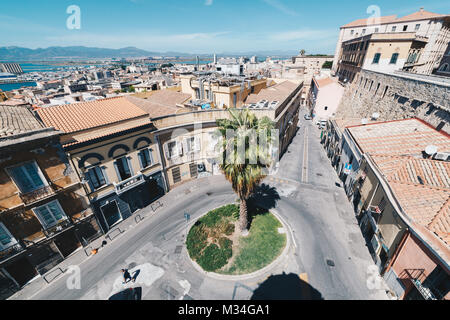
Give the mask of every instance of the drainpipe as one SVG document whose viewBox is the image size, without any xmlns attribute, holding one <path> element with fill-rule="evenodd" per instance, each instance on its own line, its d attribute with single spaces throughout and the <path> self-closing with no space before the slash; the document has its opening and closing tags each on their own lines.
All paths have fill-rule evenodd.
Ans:
<svg viewBox="0 0 450 320">
<path fill-rule="evenodd" d="M 166 192 L 167 194 L 170 190 L 169 182 L 167 174 L 164 155 L 162 150 L 162 146 L 158 135 L 156 135 L 154 136 L 157 142 L 160 155 L 161 162 L 163 175 L 164 180 L 166 187 Z"/>
</svg>

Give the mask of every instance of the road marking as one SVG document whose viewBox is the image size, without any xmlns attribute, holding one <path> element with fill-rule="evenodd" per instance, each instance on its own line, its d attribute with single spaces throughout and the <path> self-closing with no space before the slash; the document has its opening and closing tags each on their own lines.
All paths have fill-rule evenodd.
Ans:
<svg viewBox="0 0 450 320">
<path fill-rule="evenodd" d="M 307 183 L 308 181 L 308 127 L 305 127 L 304 140 L 303 158 L 302 169 L 302 181 L 303 183 Z"/>
</svg>

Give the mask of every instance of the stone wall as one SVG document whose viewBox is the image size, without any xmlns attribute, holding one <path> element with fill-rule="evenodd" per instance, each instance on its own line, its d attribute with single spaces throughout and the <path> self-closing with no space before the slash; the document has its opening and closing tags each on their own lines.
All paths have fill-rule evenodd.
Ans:
<svg viewBox="0 0 450 320">
<path fill-rule="evenodd" d="M 365 118 L 370 119 L 375 112 L 381 114 L 377 121 L 382 121 L 395 120 L 416 117 L 425 121 L 434 127 L 438 127 L 443 131 L 450 134 L 450 81 L 444 78 L 438 77 L 409 74 L 402 72 L 391 74 L 380 73 L 366 70 L 362 70 L 354 82 L 347 87 L 336 114 L 336 118 Z"/>
</svg>

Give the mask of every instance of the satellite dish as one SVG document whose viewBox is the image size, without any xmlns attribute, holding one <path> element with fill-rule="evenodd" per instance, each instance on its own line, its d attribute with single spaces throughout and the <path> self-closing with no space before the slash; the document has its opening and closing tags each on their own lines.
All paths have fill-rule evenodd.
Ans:
<svg viewBox="0 0 450 320">
<path fill-rule="evenodd" d="M 363 125 L 367 125 L 368 123 L 368 119 L 364 118 L 361 120 L 361 122 Z"/>
<path fill-rule="evenodd" d="M 373 113 L 372 118 L 372 119 L 377 120 L 380 116 L 380 114 L 376 112 L 377 113 Z"/>
<path fill-rule="evenodd" d="M 426 147 L 425 152 L 426 154 L 431 156 L 437 153 L 438 152 L 438 148 L 437 147 L 433 145 L 430 145 Z"/>
</svg>

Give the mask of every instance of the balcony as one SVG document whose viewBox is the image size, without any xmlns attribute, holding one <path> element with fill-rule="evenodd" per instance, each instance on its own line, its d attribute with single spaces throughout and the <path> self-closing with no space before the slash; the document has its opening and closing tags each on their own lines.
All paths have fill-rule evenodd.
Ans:
<svg viewBox="0 0 450 320">
<path fill-rule="evenodd" d="M 71 226 L 72 226 L 72 222 L 67 218 L 59 222 L 55 225 L 47 229 L 43 230 L 44 233 L 47 238 L 51 237 L 62 231 L 67 228 Z"/>
<path fill-rule="evenodd" d="M 43 199 L 50 196 L 54 194 L 54 189 L 50 186 L 45 186 L 41 188 L 27 193 L 19 193 L 20 198 L 21 198 L 24 203 L 24 204 L 28 205 Z"/>
<path fill-rule="evenodd" d="M 25 250 L 23 246 L 20 244 L 18 243 L 1 251 L 0 252 L 0 262 L 1 262 L 21 252 Z"/>
<path fill-rule="evenodd" d="M 433 293 L 431 289 L 423 285 L 423 282 L 427 277 L 423 269 L 405 269 L 404 271 L 407 275 L 407 277 L 420 294 L 425 300 L 435 300 L 442 299 L 442 297 L 436 297 Z"/>
<path fill-rule="evenodd" d="M 125 180 L 118 183 L 114 183 L 115 190 L 118 195 L 119 195 L 135 187 L 144 183 L 145 183 L 145 178 L 143 174 L 139 173 L 135 176 Z"/>
</svg>

